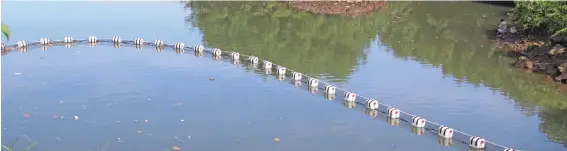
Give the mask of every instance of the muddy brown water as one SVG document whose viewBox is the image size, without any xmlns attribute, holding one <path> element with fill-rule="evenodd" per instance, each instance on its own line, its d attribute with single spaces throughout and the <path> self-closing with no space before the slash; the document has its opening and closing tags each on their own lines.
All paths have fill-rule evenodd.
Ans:
<svg viewBox="0 0 567 151">
<path fill-rule="evenodd" d="M 509 66 L 513 59 L 503 56 L 487 38 L 485 31 L 496 24 L 505 8 L 473 2 L 392 2 L 378 12 L 365 17 L 345 17 L 313 15 L 281 8 L 271 2 L 194 2 L 185 8 L 177 2 L 4 2 L 2 6 L 3 21 L 11 26 L 13 34 L 8 44 L 20 40 L 38 40 L 43 37 L 59 40 L 68 35 L 75 38 L 120 36 L 124 39 L 142 37 L 149 41 L 159 38 L 168 43 L 182 41 L 188 44 L 203 43 L 207 46 L 254 55 L 321 79 L 431 120 L 501 144 L 526 150 L 557 151 L 567 150 L 564 143 L 567 139 L 567 96 L 560 86 L 546 80 L 544 76 L 524 72 Z M 83 44 L 70 48 L 56 46 L 46 51 L 34 49 L 24 53 L 14 52 L 2 57 L 2 144 L 9 146 L 17 136 L 25 135 L 38 142 L 32 150 L 217 150 L 225 149 L 242 150 L 469 150 L 463 145 L 444 147 L 430 137 L 414 135 L 408 127 L 391 125 L 385 121 L 369 117 L 359 110 L 345 108 L 340 100 L 330 101 L 256 70 L 232 65 L 227 62 L 213 60 L 207 57 L 197 58 L 190 54 L 180 55 L 170 51 L 158 52 L 151 48 L 137 50 L 131 47 L 117 48 L 102 45 L 92 48 Z M 27 143 L 20 140 L 14 148 L 23 149 Z"/>
</svg>

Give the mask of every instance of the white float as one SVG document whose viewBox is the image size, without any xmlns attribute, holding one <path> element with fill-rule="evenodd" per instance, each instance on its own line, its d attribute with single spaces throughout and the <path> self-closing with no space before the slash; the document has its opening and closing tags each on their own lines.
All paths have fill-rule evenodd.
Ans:
<svg viewBox="0 0 567 151">
<path fill-rule="evenodd" d="M 194 47 L 194 51 L 197 52 L 203 52 L 204 50 L 204 46 L 202 45 L 195 45 Z"/>
<path fill-rule="evenodd" d="M 185 44 L 181 42 L 176 42 L 175 47 L 176 50 L 183 50 L 185 46 Z"/>
<path fill-rule="evenodd" d="M 391 119 L 392 118 L 396 119 L 400 117 L 400 113 L 399 109 L 397 109 L 392 107 L 387 109 L 388 115 Z"/>
<path fill-rule="evenodd" d="M 366 99 L 366 107 L 369 109 L 373 110 L 377 110 L 379 106 L 379 105 L 378 101 L 372 99 L 368 99 L 367 101 Z"/>
<path fill-rule="evenodd" d="M 40 41 L 41 46 L 42 45 L 46 45 L 50 44 L 50 40 L 47 38 L 41 38 Z"/>
<path fill-rule="evenodd" d="M 418 117 L 413 117 L 412 120 L 412 125 L 416 127 L 423 128 L 421 127 L 425 127 L 426 123 L 426 120 L 424 118 Z"/>
<path fill-rule="evenodd" d="M 89 36 L 88 38 L 88 42 L 91 43 L 96 43 L 97 42 L 97 38 L 94 36 Z"/>
<path fill-rule="evenodd" d="M 113 36 L 112 41 L 114 43 L 121 43 L 122 41 L 120 36 Z"/>
<path fill-rule="evenodd" d="M 253 56 L 249 56 L 248 59 L 252 64 L 257 64 L 259 60 L 258 57 Z"/>
<path fill-rule="evenodd" d="M 326 85 L 325 88 L 325 93 L 330 94 L 335 94 L 336 90 L 336 88 L 334 86 L 330 85 Z"/>
<path fill-rule="evenodd" d="M 302 78 L 302 74 L 298 72 L 292 72 L 292 76 L 293 80 L 301 80 Z"/>
<path fill-rule="evenodd" d="M 154 45 L 157 47 L 162 47 L 164 45 L 164 41 L 162 40 L 157 39 L 154 41 Z"/>
<path fill-rule="evenodd" d="M 310 87 L 318 87 L 319 80 L 314 78 L 309 78 L 309 79 L 308 83 Z"/>
<path fill-rule="evenodd" d="M 222 50 L 217 48 L 213 48 L 212 51 L 213 55 L 216 56 L 220 56 L 222 54 Z"/>
<path fill-rule="evenodd" d="M 277 71 L 279 75 L 285 75 L 286 73 L 287 68 L 286 70 L 286 68 L 281 66 L 277 66 Z"/>
<path fill-rule="evenodd" d="M 356 99 L 356 94 L 351 92 L 345 92 L 344 96 L 344 100 L 354 102 Z"/>
<path fill-rule="evenodd" d="M 471 138 L 470 136 L 469 142 L 469 146 L 476 149 L 484 149 L 485 147 L 485 143 L 486 143 L 485 139 L 480 137 L 472 136 Z"/>
<path fill-rule="evenodd" d="M 134 40 L 134 44 L 137 45 L 143 45 L 144 43 L 144 39 L 140 38 L 135 38 Z"/>
<path fill-rule="evenodd" d="M 272 63 L 268 61 L 264 60 L 263 63 L 264 68 L 269 69 L 273 68 L 272 67 Z"/>
<path fill-rule="evenodd" d="M 237 60 L 239 60 L 239 56 L 240 56 L 238 52 L 231 52 L 230 55 L 232 58 L 232 59 Z"/>
<path fill-rule="evenodd" d="M 454 130 L 451 128 L 444 126 L 440 126 L 438 130 L 438 135 L 444 138 L 452 138 L 454 133 Z"/>
<path fill-rule="evenodd" d="M 64 37 L 64 43 L 73 43 L 74 41 L 72 37 Z"/>
<path fill-rule="evenodd" d="M 18 48 L 19 47 L 27 47 L 28 45 L 27 41 L 23 40 L 19 41 L 17 43 Z"/>
</svg>

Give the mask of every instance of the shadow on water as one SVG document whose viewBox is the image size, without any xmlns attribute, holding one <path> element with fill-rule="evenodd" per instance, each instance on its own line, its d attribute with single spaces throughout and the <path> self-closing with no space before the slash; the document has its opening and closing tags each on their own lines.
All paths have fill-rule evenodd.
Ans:
<svg viewBox="0 0 567 151">
<path fill-rule="evenodd" d="M 567 142 L 565 127 L 567 127 L 567 120 L 562 116 L 567 110 L 567 96 L 560 86 L 548 81 L 542 76 L 523 72 L 510 66 L 512 60 L 507 53 L 500 51 L 487 36 L 486 30 L 495 27 L 501 15 L 510 8 L 500 6 L 508 3 L 491 3 L 497 5 L 483 5 L 487 2 L 390 2 L 387 7 L 369 16 L 356 18 L 314 15 L 298 12 L 294 12 L 278 6 L 273 2 L 191 2 L 186 5 L 194 10 L 187 20 L 202 30 L 204 41 L 208 46 L 237 51 L 262 57 L 299 71 L 311 74 L 329 73 L 335 80 L 348 77 L 356 66 L 359 60 L 366 60 L 364 50 L 378 33 L 382 43 L 391 48 L 392 53 L 399 58 L 407 60 L 415 60 L 423 64 L 430 64 L 442 70 L 444 75 L 454 77 L 458 83 L 471 83 L 476 87 L 485 86 L 490 87 L 493 91 L 511 98 L 525 115 L 537 115 L 541 118 L 540 129 L 550 139 L 557 142 Z M 446 9 L 436 9 L 441 6 Z"/>
<path fill-rule="evenodd" d="M 280 6 L 278 2 L 189 2 L 188 6 L 195 12 L 186 19 L 202 31 L 204 43 L 210 46 L 228 50 L 235 50 L 245 54 L 255 55 L 307 74 L 313 75 L 328 74 L 328 79 L 335 82 L 346 80 L 359 63 L 364 63 L 366 59 L 363 50 L 368 48 L 378 32 L 377 27 L 381 21 L 377 20 L 373 16 L 360 18 L 349 18 L 330 16 L 316 16 L 306 13 L 298 13 Z"/>
<path fill-rule="evenodd" d="M 564 87 L 549 81 L 543 76 L 523 72 L 510 66 L 513 61 L 509 53 L 499 51 L 486 34 L 486 29 L 491 28 L 490 23 L 497 21 L 499 14 L 491 14 L 487 11 L 480 11 L 487 6 L 477 5 L 468 5 L 465 10 L 462 3 L 457 3 L 452 7 L 444 7 L 448 8 L 463 9 L 459 11 L 446 9 L 431 11 L 438 2 L 421 3 L 417 2 L 408 3 L 389 3 L 389 9 L 395 12 L 396 18 L 403 18 L 383 26 L 379 39 L 385 44 L 393 48 L 393 53 L 400 58 L 411 59 L 441 68 L 444 75 L 453 76 L 458 81 L 470 83 L 477 86 L 484 85 L 511 98 L 524 109 L 524 113 L 528 115 L 538 115 L 541 121 L 540 130 L 546 134 L 552 140 L 563 143 L 567 148 L 567 120 L 565 116 L 567 109 L 567 95 Z M 447 15 L 453 12 L 463 12 L 468 15 Z"/>
</svg>

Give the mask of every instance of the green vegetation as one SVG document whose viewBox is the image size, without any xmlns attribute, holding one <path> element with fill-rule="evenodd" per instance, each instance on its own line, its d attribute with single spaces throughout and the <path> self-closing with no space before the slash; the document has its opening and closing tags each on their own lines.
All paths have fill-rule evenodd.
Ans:
<svg viewBox="0 0 567 151">
<path fill-rule="evenodd" d="M 563 34 L 567 35 L 567 1 L 516 1 L 515 3 L 516 5 L 510 14 L 513 23 L 516 24 L 525 29 L 536 30 L 540 30 L 548 34 L 558 35 L 559 34 Z"/>
<path fill-rule="evenodd" d="M 285 8 L 278 2 L 200 2 L 192 1 L 187 3 L 188 7 L 192 8 L 193 14 L 188 17 L 188 22 L 199 28 L 203 35 L 204 43 L 211 47 L 215 47 L 229 51 L 237 51 L 242 53 L 256 56 L 310 75 L 329 74 L 339 80 L 349 76 L 353 68 L 366 59 L 363 49 L 368 48 L 371 41 L 375 40 L 383 20 L 376 15 L 355 18 L 349 17 L 312 15 L 308 13 L 298 12 Z"/>
<path fill-rule="evenodd" d="M 1 26 L 1 30 L 4 36 L 8 39 L 9 39 L 10 35 L 10 28 L 6 25 L 2 23 Z"/>
</svg>

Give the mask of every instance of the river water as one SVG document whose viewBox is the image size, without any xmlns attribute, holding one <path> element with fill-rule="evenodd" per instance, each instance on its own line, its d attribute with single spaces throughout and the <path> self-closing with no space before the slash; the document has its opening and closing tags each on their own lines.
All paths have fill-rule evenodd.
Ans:
<svg viewBox="0 0 567 151">
<path fill-rule="evenodd" d="M 256 56 L 323 80 L 365 96 L 375 98 L 381 102 L 496 143 L 525 150 L 554 151 L 567 151 L 567 96 L 565 88 L 551 82 L 543 76 L 512 68 L 510 64 L 513 60 L 502 53 L 487 39 L 486 30 L 492 27 L 507 8 L 469 2 L 392 2 L 378 12 L 364 17 L 348 17 L 324 16 L 292 11 L 269 2 L 193 2 L 188 5 L 177 2 L 2 2 L 2 22 L 11 26 L 12 34 L 9 44 L 21 40 L 36 41 L 43 37 L 59 40 L 68 35 L 78 39 L 93 35 L 103 39 L 121 35 L 124 40 L 142 36 L 147 42 L 158 38 L 168 43 L 181 41 L 187 44 L 199 44 Z M 171 51 L 158 52 L 151 48 L 137 49 L 128 45 L 118 49 L 104 44 L 92 48 L 87 45 L 77 45 L 72 48 L 56 46 L 43 51 L 38 48 L 30 49 L 26 52 L 12 52 L 2 56 L 2 144 L 10 146 L 18 136 L 25 135 L 38 142 L 31 150 L 219 150 L 228 148 L 239 150 L 468 150 L 465 144 L 455 142 L 452 147 L 443 147 L 433 134 L 417 135 L 406 125 L 391 126 L 386 120 L 369 117 L 360 108 L 347 109 L 339 99 L 331 101 L 262 72 L 223 61 L 215 61 L 208 56 L 194 57 L 192 53 L 177 54 Z M 19 139 L 14 148 L 19 151 L 27 146 L 27 142 Z"/>
</svg>

